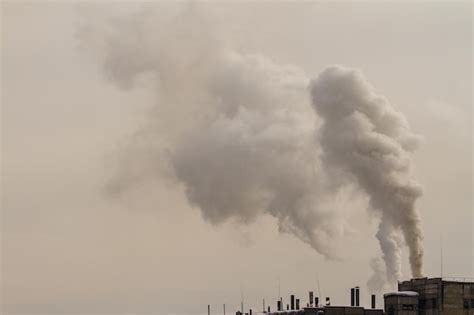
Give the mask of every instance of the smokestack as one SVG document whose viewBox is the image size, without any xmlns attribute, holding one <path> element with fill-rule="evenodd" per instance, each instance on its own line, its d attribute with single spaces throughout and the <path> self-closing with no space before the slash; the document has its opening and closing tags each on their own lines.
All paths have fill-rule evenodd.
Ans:
<svg viewBox="0 0 474 315">
<path fill-rule="evenodd" d="M 351 307 L 355 306 L 355 289 L 353 288 L 351 288 Z"/>
<path fill-rule="evenodd" d="M 359 287 L 355 287 L 356 296 L 355 299 L 356 301 L 355 302 L 357 307 L 359 307 L 360 297 Z"/>
<path fill-rule="evenodd" d="M 330 297 L 326 297 L 326 305 L 328 306 L 332 305 L 330 303 Z"/>
<path fill-rule="evenodd" d="M 289 310 L 289 304 L 285 305 L 287 306 L 287 310 Z"/>
<path fill-rule="evenodd" d="M 210 305 L 208 305 L 208 315 L 210 315 Z"/>
<path fill-rule="evenodd" d="M 277 301 L 277 311 L 282 311 L 282 306 L 281 301 Z"/>
<path fill-rule="evenodd" d="M 373 294 L 371 296 L 371 305 L 372 309 L 375 309 L 376 307 L 376 296 L 377 295 Z"/>
<path fill-rule="evenodd" d="M 298 299 L 296 299 L 296 310 L 299 310 L 300 308 L 300 300 Z"/>
<path fill-rule="evenodd" d="M 315 297 L 314 303 L 315 301 L 315 307 L 318 307 L 319 305 L 319 297 Z"/>
<path fill-rule="evenodd" d="M 249 315 L 252 315 L 252 309 L 249 309 Z"/>
<path fill-rule="evenodd" d="M 292 295 L 290 297 L 291 310 L 294 310 L 295 308 L 295 297 L 296 296 Z"/>
<path fill-rule="evenodd" d="M 270 313 L 270 306 L 268 306 L 268 313 Z"/>
<path fill-rule="evenodd" d="M 263 299 L 263 309 L 262 310 L 264 314 L 265 312 L 265 299 Z"/>
<path fill-rule="evenodd" d="M 309 306 L 312 306 L 313 302 L 313 291 L 309 291 Z"/>
</svg>

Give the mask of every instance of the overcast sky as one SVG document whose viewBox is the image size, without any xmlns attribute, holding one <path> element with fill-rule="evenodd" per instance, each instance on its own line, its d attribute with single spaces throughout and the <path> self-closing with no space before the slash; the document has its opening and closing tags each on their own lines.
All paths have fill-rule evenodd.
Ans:
<svg viewBox="0 0 474 315">
<path fill-rule="evenodd" d="M 188 10 L 196 10 L 214 32 L 238 52 L 263 55 L 276 64 L 298 68 L 311 79 L 331 63 L 359 69 L 378 92 L 386 97 L 396 110 L 404 114 L 414 132 L 423 136 L 423 144 L 413 155 L 416 176 L 425 191 L 418 204 L 424 232 L 425 274 L 431 277 L 440 276 L 440 241 L 442 237 L 444 259 L 443 276 L 474 277 L 472 182 L 472 2 L 291 2 L 171 3 L 104 2 L 2 1 L 1 48 L 2 164 L 1 277 L 2 311 L 6 313 L 128 313 L 191 314 L 206 313 L 208 303 L 220 311 L 224 302 L 231 313 L 239 308 L 242 286 L 246 305 L 260 310 L 262 297 L 274 308 L 278 294 L 278 277 L 284 299 L 294 292 L 306 302 L 307 290 L 317 291 L 318 278 L 322 297 L 330 296 L 333 304 L 349 304 L 349 288 L 358 285 L 362 287 L 362 305 L 369 305 L 370 297 L 365 285 L 371 273 L 369 261 L 381 252 L 375 237 L 378 222 L 372 218 L 363 199 L 348 200 L 335 203 L 349 225 L 350 235 L 340 238 L 338 252 L 340 261 L 328 260 L 291 234 L 279 233 L 275 217 L 263 215 L 244 225 L 231 221 L 215 226 L 203 217 L 196 205 L 190 206 L 184 187 L 165 170 L 119 194 L 108 194 L 111 178 L 117 177 L 117 162 L 136 157 L 123 152 L 128 143 L 140 140 L 140 131 L 160 99 L 151 90 L 146 77 L 133 86 L 119 80 L 104 67 L 105 53 L 97 43 L 102 33 L 122 31 L 120 43 L 138 43 L 133 53 L 142 56 L 153 31 L 138 39 L 128 25 L 121 22 L 147 12 L 146 20 L 153 25 Z M 174 130 L 186 123 L 170 115 L 160 128 Z M 411 277 L 406 250 L 403 254 L 403 280 Z M 157 34 L 174 33 L 169 29 L 156 29 Z M 185 59 L 191 51 L 183 49 L 178 51 Z"/>
</svg>

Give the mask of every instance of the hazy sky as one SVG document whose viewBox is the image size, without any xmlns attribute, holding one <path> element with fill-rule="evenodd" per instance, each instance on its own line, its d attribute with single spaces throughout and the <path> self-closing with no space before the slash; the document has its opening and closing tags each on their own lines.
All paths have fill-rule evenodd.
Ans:
<svg viewBox="0 0 474 315">
<path fill-rule="evenodd" d="M 146 55 L 147 41 L 154 33 L 135 39 L 133 31 L 121 22 L 139 12 L 150 12 L 146 20 L 153 25 L 187 10 L 197 10 L 214 32 L 240 53 L 260 53 L 279 65 L 290 65 L 302 71 L 309 77 L 315 77 L 329 64 L 340 64 L 361 70 L 374 87 L 405 115 L 413 131 L 424 137 L 423 145 L 413 154 L 416 175 L 425 192 L 418 204 L 425 236 L 425 275 L 440 276 L 440 237 L 443 241 L 444 276 L 474 277 L 472 182 L 472 2 L 284 2 L 180 3 L 96 2 L 1 1 L 1 104 L 2 108 L 1 277 L 2 312 L 7 313 L 150 313 L 165 314 L 206 313 L 208 303 L 220 311 L 224 302 L 232 314 L 239 306 L 242 285 L 246 306 L 260 309 L 262 297 L 274 308 L 278 293 L 278 277 L 284 299 L 294 292 L 306 302 L 307 290 L 317 291 L 318 278 L 322 297 L 330 296 L 333 304 L 349 304 L 349 288 L 358 285 L 362 287 L 362 305 L 368 305 L 370 297 L 365 285 L 371 273 L 369 261 L 381 252 L 374 235 L 378 227 L 362 199 L 344 200 L 334 205 L 350 225 L 350 233 L 339 242 L 340 261 L 328 260 L 290 234 L 279 234 L 275 218 L 265 215 L 246 225 L 228 222 L 216 227 L 205 221 L 197 208 L 189 205 L 183 186 L 164 170 L 118 195 L 107 193 L 111 178 L 115 178 L 120 161 L 135 157 L 123 153 L 127 143 L 141 141 L 136 132 L 146 123 L 158 99 L 144 79 L 131 88 L 103 68 L 104 53 L 97 41 L 101 34 L 121 29 L 118 44 L 138 43 L 131 54 Z M 171 130 L 187 121 L 169 117 L 161 127 Z M 403 278 L 411 277 L 406 250 L 403 254 Z M 183 48 L 177 52 L 185 59 L 191 52 Z M 173 30 L 156 29 L 157 34 L 173 34 Z"/>
</svg>

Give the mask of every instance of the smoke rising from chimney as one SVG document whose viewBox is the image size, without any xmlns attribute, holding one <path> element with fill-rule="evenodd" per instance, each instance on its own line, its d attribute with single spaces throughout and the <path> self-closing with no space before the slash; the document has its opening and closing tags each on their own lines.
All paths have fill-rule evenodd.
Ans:
<svg viewBox="0 0 474 315">
<path fill-rule="evenodd" d="M 274 217 L 281 232 L 291 233 L 327 258 L 338 258 L 332 244 L 344 235 L 347 222 L 332 206 L 343 186 L 354 185 L 369 197 L 372 210 L 381 218 L 377 236 L 381 246 L 388 280 L 392 281 L 400 276 L 401 233 L 410 250 L 410 260 L 413 276 L 420 276 L 422 271 L 422 234 L 414 205 L 422 190 L 411 178 L 409 152 L 415 148 L 420 139 L 410 131 L 404 117 L 395 111 L 383 97 L 376 95 L 360 73 L 338 66 L 327 67 L 308 87 L 309 80 L 302 70 L 292 66 L 280 66 L 266 56 L 234 50 L 226 38 L 222 39 L 213 33 L 200 13 L 192 9 L 168 20 L 154 18 L 153 9 L 108 22 L 90 21 L 80 32 L 81 39 L 98 50 L 105 76 L 120 88 L 127 89 L 140 85 L 152 90 L 156 100 L 145 126 L 139 130 L 127 148 L 117 176 L 110 182 L 110 192 L 121 192 L 138 181 L 168 172 L 183 187 L 189 203 L 200 210 L 205 221 L 217 225 L 229 221 L 248 223 L 265 214 Z"/>
<path fill-rule="evenodd" d="M 357 184 L 369 197 L 371 207 L 381 218 L 379 229 L 376 235 L 379 241 L 385 262 L 389 281 L 393 283 L 401 277 L 401 258 L 402 242 L 399 237 L 400 231 L 408 247 L 411 270 L 414 277 L 422 277 L 423 239 L 419 215 L 415 207 L 415 203 L 422 193 L 420 185 L 414 181 L 411 174 L 412 164 L 409 153 L 417 147 L 421 138 L 410 131 L 408 124 L 402 114 L 395 111 L 384 97 L 376 94 L 360 72 L 338 66 L 330 66 L 311 82 L 311 93 L 314 108 L 323 121 L 319 136 L 322 152 L 321 158 L 324 169 L 334 172 L 338 177 Z"/>
</svg>

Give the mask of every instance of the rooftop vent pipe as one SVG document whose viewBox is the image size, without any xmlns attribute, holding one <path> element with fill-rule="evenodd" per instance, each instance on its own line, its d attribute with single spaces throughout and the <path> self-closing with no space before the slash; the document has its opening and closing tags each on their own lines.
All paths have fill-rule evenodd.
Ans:
<svg viewBox="0 0 474 315">
<path fill-rule="evenodd" d="M 355 288 L 356 295 L 355 300 L 355 306 L 358 307 L 360 306 L 359 301 L 360 303 L 360 295 L 359 288 L 358 286 L 356 287 Z"/>
<path fill-rule="evenodd" d="M 351 288 L 351 307 L 354 307 L 355 305 L 355 288 Z"/>
</svg>

